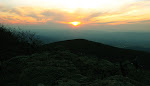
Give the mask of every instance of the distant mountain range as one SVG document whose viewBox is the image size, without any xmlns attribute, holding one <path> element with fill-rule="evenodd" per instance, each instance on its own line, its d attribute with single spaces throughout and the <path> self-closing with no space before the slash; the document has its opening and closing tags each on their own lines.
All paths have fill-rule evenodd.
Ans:
<svg viewBox="0 0 150 86">
<path fill-rule="evenodd" d="M 127 49 L 139 50 L 140 51 L 150 52 L 150 48 L 146 48 L 137 46 L 131 46 L 129 47 L 124 47 Z"/>
<path fill-rule="evenodd" d="M 45 30 L 45 32 L 41 32 L 39 36 L 43 42 L 44 41 L 46 43 L 50 43 L 59 41 L 75 39 L 77 38 L 90 40 L 93 41 L 105 44 L 118 47 L 123 48 L 138 50 L 144 51 L 148 51 L 149 53 L 150 49 L 149 51 L 150 45 L 150 41 L 149 36 L 150 38 L 150 33 L 148 32 L 112 32 L 96 31 L 92 30 L 88 31 L 85 30 L 81 31 L 83 30 L 75 31 L 70 31 L 66 32 L 62 31 L 51 31 Z M 53 34 L 56 33 L 58 34 Z M 66 33 L 68 34 L 65 34 Z M 147 48 L 149 49 L 146 49 Z"/>
</svg>

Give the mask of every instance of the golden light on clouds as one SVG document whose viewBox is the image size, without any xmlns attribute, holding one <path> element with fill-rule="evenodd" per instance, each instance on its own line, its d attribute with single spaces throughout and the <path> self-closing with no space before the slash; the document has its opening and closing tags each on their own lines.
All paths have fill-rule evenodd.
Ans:
<svg viewBox="0 0 150 86">
<path fill-rule="evenodd" d="M 77 20 L 81 22 L 73 22 L 69 24 L 71 24 L 75 26 L 79 25 L 82 21 L 82 23 L 87 24 L 99 24 L 112 25 L 123 24 L 134 23 L 147 20 L 150 20 L 150 1 L 148 0 L 25 0 L 5 0 L 1 0 L 0 3 L 0 23 L 23 24 L 40 24 L 49 22 L 59 23 L 63 23 L 68 24 L 69 21 L 72 21 Z"/>
</svg>

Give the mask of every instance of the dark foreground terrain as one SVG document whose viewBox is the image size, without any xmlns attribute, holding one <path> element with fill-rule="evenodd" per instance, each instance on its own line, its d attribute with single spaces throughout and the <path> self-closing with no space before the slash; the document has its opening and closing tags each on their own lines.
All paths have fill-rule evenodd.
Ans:
<svg viewBox="0 0 150 86">
<path fill-rule="evenodd" d="M 0 27 L 0 39 L 2 43 L 0 47 L 0 80 L 1 86 L 150 86 L 150 53 L 139 51 L 126 49 L 118 48 L 103 44 L 90 41 L 83 39 L 78 39 L 62 41 L 43 45 L 37 40 L 32 36 L 34 35 L 29 35 L 21 36 L 27 33 L 21 33 L 22 35 L 17 35 L 3 27 Z"/>
</svg>

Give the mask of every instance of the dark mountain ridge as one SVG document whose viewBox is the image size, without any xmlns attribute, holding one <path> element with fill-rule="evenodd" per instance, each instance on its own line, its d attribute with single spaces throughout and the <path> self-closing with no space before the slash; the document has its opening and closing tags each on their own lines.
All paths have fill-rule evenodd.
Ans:
<svg viewBox="0 0 150 86">
<path fill-rule="evenodd" d="M 100 43 L 87 40 L 83 39 L 75 39 L 73 40 L 69 40 L 56 42 L 44 45 L 43 48 L 44 49 L 49 51 L 65 49 L 69 50 L 73 53 L 78 54 L 82 54 L 96 56 L 100 58 L 106 59 L 110 61 L 121 62 L 127 60 L 133 61 L 137 61 L 140 65 L 145 67 L 149 67 L 149 63 L 150 59 L 149 60 L 150 54 L 150 53 L 141 51 L 134 50 L 128 49 L 119 48 L 107 45 Z"/>
</svg>

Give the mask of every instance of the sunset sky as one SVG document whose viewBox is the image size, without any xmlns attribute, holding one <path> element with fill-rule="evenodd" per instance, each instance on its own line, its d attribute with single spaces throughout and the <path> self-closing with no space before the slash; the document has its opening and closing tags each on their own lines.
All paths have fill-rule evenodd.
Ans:
<svg viewBox="0 0 150 86">
<path fill-rule="evenodd" d="M 0 0 L 0 23 L 4 24 L 31 25 L 44 25 L 44 24 L 48 25 L 59 26 L 64 26 L 61 28 L 65 28 L 71 25 L 70 21 L 71 22 L 79 22 L 80 25 L 77 27 L 82 27 L 86 28 L 92 27 L 99 28 L 102 26 L 109 26 L 110 29 L 111 25 L 114 28 L 118 26 L 123 25 L 120 27 L 124 28 L 133 29 L 133 27 L 138 29 L 139 30 L 145 30 L 150 31 L 150 0 Z"/>
</svg>

